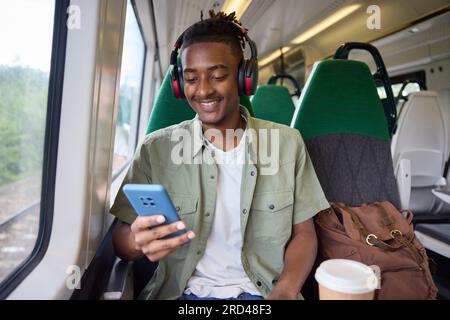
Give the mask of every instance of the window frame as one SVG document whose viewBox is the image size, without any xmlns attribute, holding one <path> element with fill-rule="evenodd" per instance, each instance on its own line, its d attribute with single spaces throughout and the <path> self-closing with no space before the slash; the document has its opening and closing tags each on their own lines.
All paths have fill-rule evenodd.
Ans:
<svg viewBox="0 0 450 320">
<path fill-rule="evenodd" d="M 139 14 L 138 16 L 135 0 L 126 0 L 129 1 L 133 10 L 134 15 L 138 25 L 140 36 L 144 45 L 143 59 L 143 63 L 141 71 L 141 75 L 140 86 L 138 107 L 137 114 L 137 118 L 135 134 L 135 139 L 133 148 L 136 149 L 139 143 L 140 119 L 142 108 L 143 87 L 145 78 L 145 72 L 147 64 L 147 50 L 148 50 L 143 33 L 142 25 L 139 19 Z M 134 158 L 130 158 L 120 167 L 114 172 L 111 166 L 111 182 L 114 182 L 128 167 Z M 114 144 L 113 151 L 113 156 L 114 158 L 115 146 Z M 122 65 L 120 69 L 122 73 Z M 123 47 L 122 49 L 122 55 L 123 53 Z M 120 82 L 119 85 L 120 88 Z"/>
<path fill-rule="evenodd" d="M 52 227 L 55 192 L 56 171 L 57 163 L 61 111 L 67 36 L 67 29 L 66 22 L 68 18 L 67 10 L 70 4 L 70 0 L 55 0 L 55 6 L 53 24 L 53 29 L 48 92 L 46 121 L 45 128 L 45 136 L 42 173 L 39 229 L 35 245 L 30 255 L 5 278 L 0 284 L 0 299 L 4 299 L 9 296 L 14 289 L 21 283 L 42 260 L 47 250 L 49 245 Z"/>
<path fill-rule="evenodd" d="M 404 83 L 406 81 L 414 82 L 418 83 L 422 91 L 423 90 L 427 90 L 426 81 L 426 74 L 424 69 L 416 71 L 391 77 L 390 80 L 392 85 L 400 83 Z"/>
</svg>

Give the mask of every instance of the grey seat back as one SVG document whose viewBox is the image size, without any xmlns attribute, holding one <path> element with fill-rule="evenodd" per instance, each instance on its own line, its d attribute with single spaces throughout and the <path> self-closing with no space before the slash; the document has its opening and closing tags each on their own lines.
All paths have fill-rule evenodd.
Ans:
<svg viewBox="0 0 450 320">
<path fill-rule="evenodd" d="M 397 187 L 390 156 L 389 143 L 365 136 L 348 134 L 334 134 L 326 136 L 316 137 L 306 141 L 307 148 L 314 165 L 317 175 L 328 200 L 334 202 L 341 202 L 352 205 L 381 201 L 390 201 L 400 209 L 400 202 Z"/>
<path fill-rule="evenodd" d="M 431 190 L 436 188 L 439 179 L 443 178 L 443 174 L 446 157 L 446 147 L 448 143 L 448 138 L 445 131 L 445 124 L 437 93 L 430 91 L 412 92 L 403 106 L 399 117 L 397 130 L 392 140 L 391 149 L 393 157 L 394 165 L 398 163 L 403 159 L 408 159 L 411 163 L 411 194 L 410 209 L 416 214 L 430 214 L 439 212 L 443 208 L 443 203 L 432 194 Z"/>
</svg>

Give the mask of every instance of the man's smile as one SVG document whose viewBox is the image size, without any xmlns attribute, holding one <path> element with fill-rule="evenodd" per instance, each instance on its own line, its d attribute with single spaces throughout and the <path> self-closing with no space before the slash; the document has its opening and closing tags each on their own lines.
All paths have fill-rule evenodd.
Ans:
<svg viewBox="0 0 450 320">
<path fill-rule="evenodd" d="M 212 99 L 203 99 L 205 100 L 197 99 L 193 101 L 200 106 L 204 111 L 208 111 L 210 112 L 216 110 L 216 108 L 218 105 L 222 100 L 222 98 L 216 98 Z"/>
</svg>

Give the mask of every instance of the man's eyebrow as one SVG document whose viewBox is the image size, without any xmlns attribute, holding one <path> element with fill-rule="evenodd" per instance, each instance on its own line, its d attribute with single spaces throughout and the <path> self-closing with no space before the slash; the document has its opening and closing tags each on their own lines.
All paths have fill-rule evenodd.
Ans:
<svg viewBox="0 0 450 320">
<path fill-rule="evenodd" d="M 208 71 L 214 71 L 218 69 L 228 69 L 228 67 L 222 64 L 217 64 L 219 65 L 215 65 L 208 68 Z"/>
<path fill-rule="evenodd" d="M 214 71 L 220 69 L 229 69 L 228 67 L 222 64 L 218 64 L 207 68 L 208 71 Z M 193 68 L 186 68 L 182 71 L 185 73 L 195 73 L 197 70 Z"/>
</svg>

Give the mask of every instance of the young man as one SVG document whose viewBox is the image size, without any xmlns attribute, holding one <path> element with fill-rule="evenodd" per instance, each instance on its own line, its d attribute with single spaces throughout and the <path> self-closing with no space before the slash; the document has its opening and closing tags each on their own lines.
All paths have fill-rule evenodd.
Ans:
<svg viewBox="0 0 450 320">
<path fill-rule="evenodd" d="M 297 130 L 270 122 L 252 118 L 244 107 L 240 107 L 238 91 L 238 68 L 243 55 L 243 37 L 230 22 L 235 16 L 211 13 L 211 18 L 194 24 L 184 34 L 181 56 L 184 82 L 184 94 L 197 115 L 194 119 L 150 134 L 139 148 L 124 183 L 164 184 L 184 221 L 163 226 L 164 216 L 137 217 L 123 194 L 119 193 L 111 210 L 122 222 L 115 231 L 113 239 L 117 254 L 124 259 L 135 260 L 145 255 L 150 261 L 159 261 L 158 269 L 139 297 L 145 299 L 264 299 L 302 299 L 300 291 L 314 263 L 317 249 L 317 241 L 312 216 L 330 206 L 324 196 L 301 136 Z M 184 143 L 191 140 L 184 135 L 192 136 L 193 143 L 178 150 L 180 142 L 173 138 L 183 131 Z M 184 235 L 167 239 L 162 238 L 183 228 L 188 230 Z M 182 154 L 182 164 L 174 156 Z"/>
</svg>

